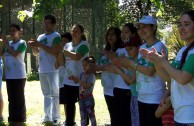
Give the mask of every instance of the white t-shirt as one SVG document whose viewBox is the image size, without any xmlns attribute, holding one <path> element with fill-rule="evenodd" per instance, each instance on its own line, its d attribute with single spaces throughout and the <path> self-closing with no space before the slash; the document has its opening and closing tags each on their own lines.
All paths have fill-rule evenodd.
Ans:
<svg viewBox="0 0 194 126">
<path fill-rule="evenodd" d="M 126 83 L 122 77 L 118 74 L 114 74 L 114 81 L 113 79 L 114 83 L 114 87 L 116 88 L 125 89 L 130 89 L 130 85 L 126 84 Z M 125 48 L 120 48 L 116 50 L 116 54 L 118 58 L 119 57 L 123 55 L 127 57 L 129 57 L 127 52 Z M 130 76 L 131 76 L 131 71 L 123 68 L 120 69 L 126 74 Z"/>
<path fill-rule="evenodd" d="M 173 79 L 172 78 L 171 85 L 171 99 L 172 105 L 174 109 L 174 119 L 176 122 L 183 123 L 194 123 L 194 79 L 190 82 L 184 85 L 179 84 L 178 82 Z M 194 49 L 193 49 L 188 52 L 186 60 L 184 65 L 182 68 L 182 70 L 187 72 L 194 76 L 194 64 L 193 66 L 194 60 Z M 186 49 L 186 45 L 185 47 L 181 48 L 172 64 L 172 66 L 178 69 L 180 65 L 180 61 L 182 56 L 183 51 Z"/>
<path fill-rule="evenodd" d="M 165 82 L 160 78 L 156 72 L 155 73 L 153 76 L 148 76 L 138 71 L 136 71 L 136 84 L 138 95 L 138 100 L 141 102 L 151 104 L 159 104 L 164 93 L 165 89 Z M 146 43 L 141 46 L 140 49 L 144 48 L 150 50 L 151 50 L 151 47 L 153 47 L 160 53 L 162 49 L 165 51 L 165 52 L 167 56 L 167 50 L 166 46 L 161 42 L 159 41 L 154 44 L 154 45 L 149 47 Z M 145 66 L 154 66 L 153 64 L 148 62 L 146 59 L 142 58 L 142 55 L 140 54 L 138 54 L 138 59 L 137 61 L 140 65 Z"/>
<path fill-rule="evenodd" d="M 101 76 L 101 83 L 103 87 L 104 93 L 104 94 L 109 96 L 113 96 L 113 91 L 114 85 L 113 78 L 114 80 L 113 76 L 114 78 L 114 73 L 111 73 L 106 71 L 102 71 Z M 99 61 L 99 65 L 103 66 L 104 65 L 111 64 L 111 60 L 110 60 L 105 56 L 107 55 L 103 55 Z"/>
<path fill-rule="evenodd" d="M 5 78 L 8 79 L 21 79 L 26 78 L 26 69 L 24 60 L 25 56 L 25 52 L 27 47 L 26 45 L 26 41 L 21 39 L 18 42 L 14 43 L 12 42 L 14 41 L 9 41 L 9 44 L 11 48 L 15 51 L 17 51 L 21 53 L 22 54 L 17 57 L 13 57 L 9 52 L 7 48 L 5 50 Z"/>
<path fill-rule="evenodd" d="M 55 64 L 56 60 L 55 56 L 48 53 L 44 50 L 40 48 L 39 51 L 39 72 L 42 73 L 55 72 L 58 70 L 55 68 Z M 52 47 L 60 43 L 61 41 L 60 34 L 58 32 L 54 32 L 50 34 L 43 34 L 39 36 L 37 40 L 46 46 L 51 47 Z"/>
<path fill-rule="evenodd" d="M 84 71 L 83 68 L 82 63 L 83 59 L 89 56 L 89 47 L 88 42 L 84 41 L 82 41 L 77 45 L 75 46 L 74 47 L 72 42 L 66 44 L 64 48 L 66 50 L 70 52 L 73 52 L 80 53 L 84 56 L 81 59 L 76 61 L 76 60 L 71 59 L 71 58 L 66 56 L 65 59 L 66 63 L 65 64 L 66 68 L 65 69 L 65 73 L 64 77 L 63 84 L 73 86 L 79 86 L 78 84 L 74 83 L 74 81 L 68 79 L 68 77 L 72 75 L 76 75 L 78 76 Z"/>
</svg>

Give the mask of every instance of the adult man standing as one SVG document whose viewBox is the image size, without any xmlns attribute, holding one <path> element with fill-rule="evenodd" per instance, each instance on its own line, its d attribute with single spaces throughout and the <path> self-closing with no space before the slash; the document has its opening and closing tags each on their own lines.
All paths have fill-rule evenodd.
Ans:
<svg viewBox="0 0 194 126">
<path fill-rule="evenodd" d="M 55 58 L 58 52 L 58 46 L 61 41 L 60 34 L 54 30 L 56 24 L 56 20 L 54 16 L 50 15 L 48 15 L 44 17 L 44 25 L 45 33 L 38 36 L 37 40 L 31 40 L 27 43 L 32 46 L 33 53 L 34 55 L 38 55 L 39 53 L 39 73 L 40 81 L 42 92 L 44 96 L 44 110 L 45 116 L 42 122 L 43 123 L 49 122 L 53 122 L 53 125 L 57 125 L 60 123 L 59 104 L 59 75 L 58 71 L 55 67 L 56 58 Z"/>
</svg>

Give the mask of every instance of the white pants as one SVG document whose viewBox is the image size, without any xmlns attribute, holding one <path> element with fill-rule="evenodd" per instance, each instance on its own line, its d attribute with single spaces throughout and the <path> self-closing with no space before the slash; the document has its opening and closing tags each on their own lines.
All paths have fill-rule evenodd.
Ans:
<svg viewBox="0 0 194 126">
<path fill-rule="evenodd" d="M 59 73 L 57 72 L 50 72 L 48 73 L 41 73 L 39 74 L 41 87 L 43 95 L 44 95 L 44 107 L 45 119 L 49 121 L 52 121 L 60 119 L 60 112 L 59 107 L 60 109 L 59 102 Z"/>
</svg>

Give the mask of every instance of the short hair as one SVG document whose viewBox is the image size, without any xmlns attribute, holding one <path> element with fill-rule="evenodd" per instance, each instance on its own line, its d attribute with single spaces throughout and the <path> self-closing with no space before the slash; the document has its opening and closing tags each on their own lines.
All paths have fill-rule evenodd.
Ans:
<svg viewBox="0 0 194 126">
<path fill-rule="evenodd" d="M 61 36 L 61 38 L 65 38 L 69 40 L 67 41 L 72 41 L 72 37 L 71 33 L 67 32 L 63 33 Z"/>
<path fill-rule="evenodd" d="M 10 28 L 13 27 L 17 29 L 18 31 L 22 31 L 21 27 L 19 25 L 15 24 L 11 24 L 10 27 Z"/>
<path fill-rule="evenodd" d="M 50 20 L 52 24 L 56 24 L 56 18 L 52 15 L 46 15 L 44 18 L 44 20 Z"/>
</svg>

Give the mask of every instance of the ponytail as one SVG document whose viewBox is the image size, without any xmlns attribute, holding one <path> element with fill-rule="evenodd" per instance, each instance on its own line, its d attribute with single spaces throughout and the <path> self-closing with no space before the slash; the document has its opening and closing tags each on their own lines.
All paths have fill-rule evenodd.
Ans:
<svg viewBox="0 0 194 126">
<path fill-rule="evenodd" d="M 180 69 L 182 69 L 182 68 L 185 63 L 187 55 L 190 49 L 191 50 L 194 46 L 194 40 L 184 51 L 182 55 L 182 57 L 180 63 L 181 61 L 180 65 Z"/>
</svg>

